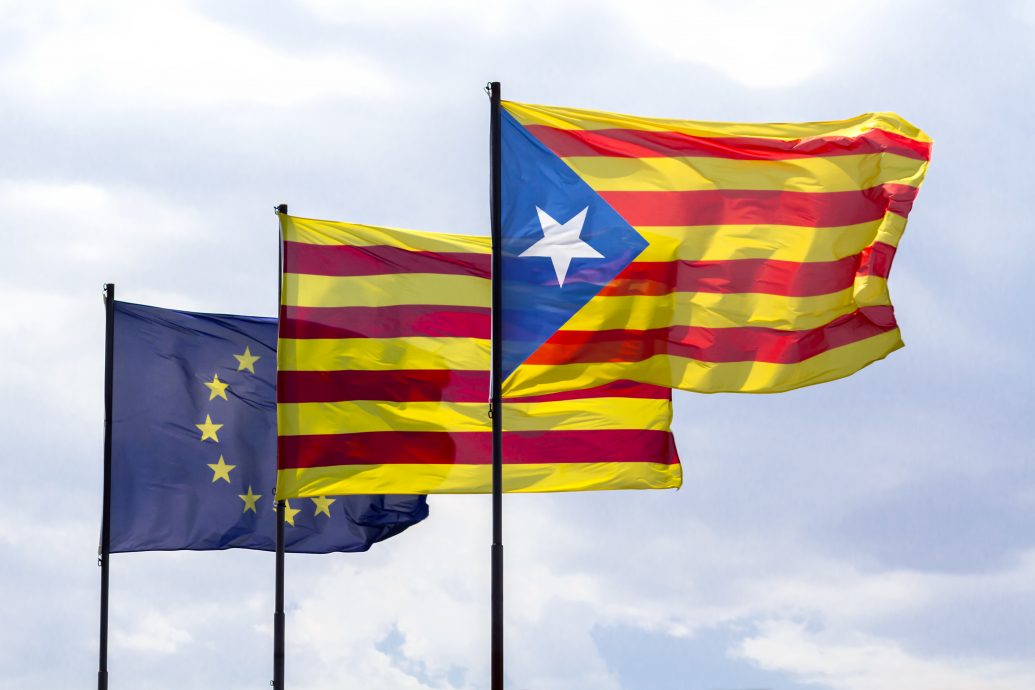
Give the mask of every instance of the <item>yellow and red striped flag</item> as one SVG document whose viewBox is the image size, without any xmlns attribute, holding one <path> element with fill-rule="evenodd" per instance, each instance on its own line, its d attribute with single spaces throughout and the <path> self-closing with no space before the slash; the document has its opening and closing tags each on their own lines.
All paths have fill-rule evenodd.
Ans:
<svg viewBox="0 0 1035 690">
<path fill-rule="evenodd" d="M 895 114 L 876 112 L 845 121 L 799 124 L 735 124 L 653 119 L 591 111 L 504 102 L 501 117 L 503 228 L 503 321 L 504 395 L 537 394 L 595 386 L 610 380 L 627 379 L 701 392 L 777 392 L 844 377 L 902 346 L 885 280 L 930 156 L 931 138 Z"/>
<path fill-rule="evenodd" d="M 491 423 L 488 417 L 490 346 L 490 239 L 382 228 L 282 216 L 283 264 L 277 383 L 279 454 L 278 498 L 364 493 L 486 493 L 491 491 Z M 503 474 L 505 491 L 558 491 L 679 487 L 682 473 L 672 435 L 670 389 L 618 380 L 589 390 L 503 400 Z"/>
</svg>

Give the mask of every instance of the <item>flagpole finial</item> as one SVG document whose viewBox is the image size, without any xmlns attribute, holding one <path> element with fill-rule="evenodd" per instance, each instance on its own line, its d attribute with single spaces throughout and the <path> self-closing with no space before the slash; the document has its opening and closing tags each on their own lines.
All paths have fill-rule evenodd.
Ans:
<svg viewBox="0 0 1035 690">
<path fill-rule="evenodd" d="M 288 212 L 288 204 L 280 204 L 274 207 L 275 213 L 279 215 L 286 215 Z"/>
</svg>

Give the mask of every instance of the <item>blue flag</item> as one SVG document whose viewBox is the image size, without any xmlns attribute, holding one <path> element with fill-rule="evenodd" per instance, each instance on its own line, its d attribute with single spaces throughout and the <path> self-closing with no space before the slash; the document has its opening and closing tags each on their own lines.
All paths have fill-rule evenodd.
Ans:
<svg viewBox="0 0 1035 690">
<path fill-rule="evenodd" d="M 276 319 L 195 313 L 115 302 L 110 552 L 169 550 L 275 549 L 276 519 L 274 495 L 276 476 Z M 428 514 L 426 495 L 353 495 L 288 501 L 286 509 L 285 540 L 288 552 L 323 553 L 341 551 L 362 551 L 424 519 Z"/>
</svg>

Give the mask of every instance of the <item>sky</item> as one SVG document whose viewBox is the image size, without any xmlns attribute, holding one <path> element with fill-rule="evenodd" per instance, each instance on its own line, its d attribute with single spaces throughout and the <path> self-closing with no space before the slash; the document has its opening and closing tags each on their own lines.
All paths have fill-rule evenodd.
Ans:
<svg viewBox="0 0 1035 690">
<path fill-rule="evenodd" d="M 488 106 L 483 84 L 501 80 L 505 99 L 665 117 L 730 121 L 813 121 L 895 110 L 934 137 L 933 159 L 889 281 L 907 348 L 847 379 L 776 396 L 676 394 L 674 427 L 686 478 L 682 490 L 508 496 L 505 501 L 507 681 L 512 690 L 1027 690 L 1035 686 L 1035 434 L 1027 346 L 1031 341 L 1031 142 L 1025 133 L 1035 102 L 1035 2 L 683 0 L 508 2 L 390 0 L 342 2 L 0 0 L 0 208 L 3 217 L 0 340 L 4 497 L 0 506 L 0 681 L 4 688 L 91 688 L 96 683 L 103 414 L 103 282 L 115 282 L 120 299 L 174 308 L 273 316 L 277 300 L 277 203 L 302 216 L 438 231 L 486 234 L 488 222 Z M 486 496 L 432 496 L 430 519 L 365 554 L 287 556 L 287 685 L 304 689 L 479 690 L 488 687 L 490 502 Z M 272 677 L 273 556 L 265 552 L 119 554 L 112 557 L 110 688 L 258 688 Z"/>
</svg>

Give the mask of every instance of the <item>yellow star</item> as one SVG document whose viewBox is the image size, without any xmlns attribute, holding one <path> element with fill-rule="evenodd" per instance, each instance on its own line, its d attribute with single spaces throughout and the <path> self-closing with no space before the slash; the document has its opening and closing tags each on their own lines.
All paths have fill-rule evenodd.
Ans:
<svg viewBox="0 0 1035 690">
<path fill-rule="evenodd" d="M 239 364 L 237 371 L 241 371 L 246 370 L 254 374 L 254 363 L 261 357 L 252 355 L 248 346 L 246 346 L 244 353 L 240 355 L 235 354 L 234 357 L 238 360 Z"/>
<path fill-rule="evenodd" d="M 298 509 L 291 508 L 289 501 L 285 501 L 285 522 L 290 525 L 294 527 L 294 519 L 297 514 L 302 510 Z"/>
<path fill-rule="evenodd" d="M 211 439 L 216 442 L 219 442 L 217 434 L 218 430 L 222 428 L 223 424 L 214 424 L 211 419 L 210 415 L 206 415 L 206 419 L 204 423 L 194 425 L 202 431 L 201 442 L 207 439 Z"/>
<path fill-rule="evenodd" d="M 212 481 L 214 483 L 219 479 L 223 479 L 228 483 L 230 483 L 230 472 L 237 467 L 236 466 L 226 464 L 222 455 L 219 456 L 218 464 L 207 464 L 213 470 L 214 474 Z"/>
<path fill-rule="evenodd" d="M 314 516 L 318 515 L 322 513 L 331 518 L 330 510 L 329 512 L 330 505 L 334 503 L 336 499 L 321 496 L 310 499 L 314 502 L 315 506 Z"/>
<path fill-rule="evenodd" d="M 250 510 L 254 513 L 257 513 L 256 504 L 261 495 L 256 495 L 253 493 L 251 485 L 249 485 L 247 494 L 238 496 L 244 501 L 244 507 L 242 513 Z"/>
<path fill-rule="evenodd" d="M 218 374 L 214 374 L 213 382 L 204 382 L 204 385 L 208 387 L 211 391 L 209 401 L 213 400 L 218 396 L 225 400 L 228 400 L 226 393 L 226 391 L 228 384 L 219 380 Z"/>
</svg>

